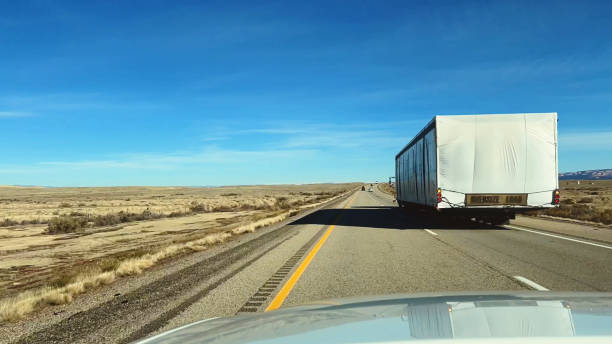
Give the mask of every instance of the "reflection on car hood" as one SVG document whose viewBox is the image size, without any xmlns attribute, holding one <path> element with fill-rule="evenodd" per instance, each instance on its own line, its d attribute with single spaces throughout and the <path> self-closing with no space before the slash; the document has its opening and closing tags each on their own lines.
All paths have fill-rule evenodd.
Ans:
<svg viewBox="0 0 612 344">
<path fill-rule="evenodd" d="M 436 294 L 404 295 L 333 300 L 304 306 L 287 308 L 276 311 L 200 321 L 146 340 L 141 343 L 263 343 L 384 342 L 460 338 L 466 339 L 475 338 L 558 337 L 612 336 L 612 293 L 559 293 L 523 292 L 502 294 Z"/>
</svg>

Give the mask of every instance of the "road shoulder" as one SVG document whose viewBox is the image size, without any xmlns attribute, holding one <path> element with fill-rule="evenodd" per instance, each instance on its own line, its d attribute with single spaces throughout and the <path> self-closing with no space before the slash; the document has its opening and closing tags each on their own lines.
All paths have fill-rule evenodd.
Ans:
<svg viewBox="0 0 612 344">
<path fill-rule="evenodd" d="M 612 243 L 612 230 L 600 227 L 568 222 L 556 221 L 542 218 L 523 216 L 516 216 L 518 217 L 510 222 L 513 225 L 524 227 L 531 229 L 549 232 L 579 238 L 597 241 L 604 243 Z"/>
</svg>

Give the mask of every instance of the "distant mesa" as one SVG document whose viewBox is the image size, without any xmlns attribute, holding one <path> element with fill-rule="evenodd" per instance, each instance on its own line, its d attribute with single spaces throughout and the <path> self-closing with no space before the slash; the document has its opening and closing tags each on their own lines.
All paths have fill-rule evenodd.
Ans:
<svg viewBox="0 0 612 344">
<path fill-rule="evenodd" d="M 590 170 L 573 172 L 559 173 L 559 180 L 608 180 L 612 179 L 612 169 L 601 169 L 599 170 Z"/>
</svg>

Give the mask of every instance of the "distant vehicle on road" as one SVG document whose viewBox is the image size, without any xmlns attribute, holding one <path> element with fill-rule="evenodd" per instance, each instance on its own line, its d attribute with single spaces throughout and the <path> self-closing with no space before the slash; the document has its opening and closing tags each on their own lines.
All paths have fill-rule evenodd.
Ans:
<svg viewBox="0 0 612 344">
<path fill-rule="evenodd" d="M 365 188 L 365 186 L 362 186 L 361 190 L 363 191 L 367 190 Z"/>
<path fill-rule="evenodd" d="M 496 224 L 504 223 L 515 217 L 516 213 L 543 208 L 556 207 L 559 203 L 557 141 L 557 113 L 436 116 L 395 157 L 397 202 L 401 207 L 431 209 L 438 214 L 478 219 Z"/>
</svg>

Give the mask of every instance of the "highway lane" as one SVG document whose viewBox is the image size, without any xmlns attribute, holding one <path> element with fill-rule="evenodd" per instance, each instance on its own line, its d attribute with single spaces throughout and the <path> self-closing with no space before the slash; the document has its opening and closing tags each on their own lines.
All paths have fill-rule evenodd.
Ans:
<svg viewBox="0 0 612 344">
<path fill-rule="evenodd" d="M 468 291 L 534 289 L 533 285 L 527 285 L 524 281 L 532 281 L 547 289 L 559 291 L 612 291 L 612 250 L 528 232 L 475 223 L 459 226 L 441 223 L 430 217 L 411 214 L 397 208 L 390 198 L 383 195 L 375 188 L 374 192 L 358 192 L 348 208 L 322 210 L 333 214 L 335 228 L 285 300 L 283 306 L 296 305 L 314 300 L 350 296 L 441 291 Z M 312 216 L 299 220 L 300 224 L 317 223 L 317 218 Z M 520 282 L 515 276 L 523 277 Z"/>
<path fill-rule="evenodd" d="M 252 313 L 333 298 L 400 293 L 463 291 L 490 291 L 548 289 L 555 291 L 612 291 L 612 245 L 605 244 L 601 247 L 530 232 L 474 223 L 445 224 L 433 218 L 409 213 L 397 207 L 391 197 L 374 188 L 374 192 L 358 191 L 346 198 L 304 216 L 242 236 L 236 240 L 153 269 L 149 276 L 123 280 L 91 296 L 86 295 L 73 305 L 65 306 L 58 317 L 52 309 L 47 312 L 53 320 L 15 328 L 11 333 L 23 333 L 17 342 L 28 343 L 128 342 L 202 319 Z M 88 297 L 101 300 L 92 307 L 79 309 L 79 303 L 85 303 Z"/>
<path fill-rule="evenodd" d="M 411 214 L 396 206 L 392 198 L 375 188 L 374 192 L 358 191 L 346 200 L 289 223 L 282 229 L 293 235 L 289 239 L 188 308 L 154 333 L 169 329 L 204 318 L 258 312 L 341 297 L 427 292 L 531 290 L 541 287 L 555 291 L 575 291 L 612 290 L 612 250 L 595 247 L 561 239 L 499 227 L 474 223 L 449 225 L 426 216 Z M 296 259 L 296 252 L 303 251 Z"/>
</svg>

